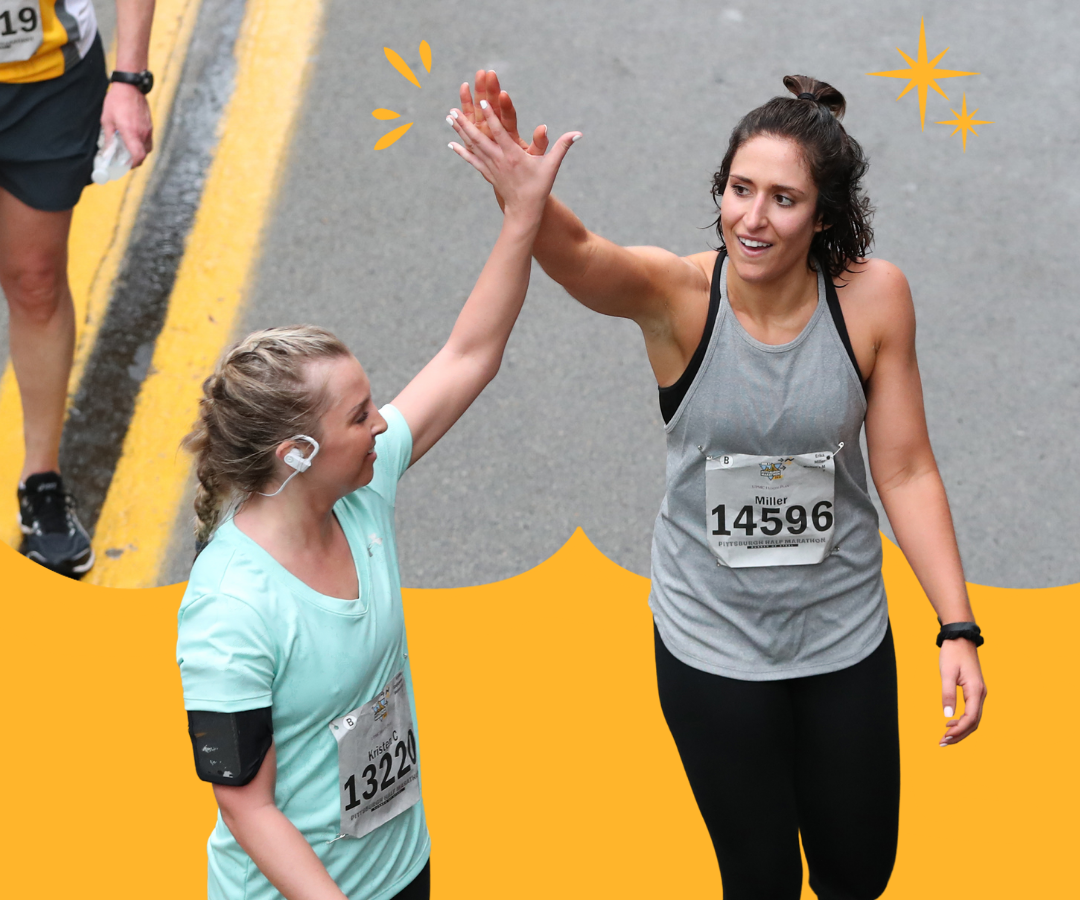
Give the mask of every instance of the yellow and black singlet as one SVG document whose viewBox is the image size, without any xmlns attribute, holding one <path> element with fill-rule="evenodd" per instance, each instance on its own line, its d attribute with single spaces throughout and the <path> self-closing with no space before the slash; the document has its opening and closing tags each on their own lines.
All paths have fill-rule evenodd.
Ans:
<svg viewBox="0 0 1080 900">
<path fill-rule="evenodd" d="M 0 83 L 24 83 L 42 81 L 60 76 L 85 56 L 97 32 L 96 18 L 91 0 L 0 0 Z"/>
</svg>

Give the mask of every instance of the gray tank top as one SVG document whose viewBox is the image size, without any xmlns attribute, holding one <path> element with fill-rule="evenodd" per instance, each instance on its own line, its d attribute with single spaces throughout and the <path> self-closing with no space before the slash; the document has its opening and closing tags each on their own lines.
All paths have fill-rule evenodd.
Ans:
<svg viewBox="0 0 1080 900">
<path fill-rule="evenodd" d="M 694 668 L 743 680 L 764 681 L 818 674 L 849 667 L 869 655 L 884 637 L 888 616 L 881 571 L 882 553 L 877 514 L 869 496 L 859 438 L 867 407 L 862 383 L 829 311 L 825 276 L 819 271 L 817 308 L 798 338 L 781 346 L 758 342 L 743 328 L 727 303 L 725 258 L 714 273 L 712 291 L 720 293 L 715 322 L 695 377 L 667 426 L 667 491 L 654 526 L 650 604 L 661 639 L 672 654 Z M 833 552 L 818 564 L 732 568 L 719 565 L 706 540 L 705 451 L 709 454 L 790 455 L 835 449 L 843 441 L 844 449 L 835 456 L 835 543 Z"/>
</svg>

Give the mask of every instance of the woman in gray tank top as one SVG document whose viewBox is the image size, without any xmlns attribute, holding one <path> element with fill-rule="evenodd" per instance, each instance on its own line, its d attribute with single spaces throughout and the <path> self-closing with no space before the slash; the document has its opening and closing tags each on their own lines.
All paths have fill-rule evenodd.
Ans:
<svg viewBox="0 0 1080 900">
<path fill-rule="evenodd" d="M 800 834 L 810 868 L 810 884 L 820 898 L 875 898 L 884 891 L 895 859 L 899 796 L 895 663 L 882 578 L 880 536 L 858 442 L 864 426 L 872 474 L 895 535 L 940 620 L 942 703 L 948 723 L 940 746 L 952 746 L 976 730 L 986 692 L 975 647 L 981 642 L 970 607 L 946 497 L 928 439 L 916 356 L 913 305 L 905 277 L 894 265 L 866 258 L 872 241 L 871 209 L 860 188 L 867 166 L 860 147 L 839 124 L 845 100 L 833 87 L 804 76 L 788 76 L 783 82 L 795 97 L 777 97 L 745 116 L 734 130 L 713 185 L 721 250 L 681 257 L 656 247 L 620 247 L 589 231 L 566 206 L 550 196 L 533 253 L 546 272 L 580 302 L 599 313 L 633 319 L 640 326 L 658 384 L 667 433 L 667 491 L 653 531 L 652 594 L 660 700 L 721 865 L 725 900 L 799 898 L 801 886 Z M 475 101 L 488 100 L 516 139 L 516 111 L 492 72 L 478 72 Z M 462 86 L 462 113 L 476 117 L 473 96 Z M 547 136 L 538 129 L 529 151 L 543 153 Z M 965 714 L 954 719 L 958 685 L 964 692 Z"/>
</svg>

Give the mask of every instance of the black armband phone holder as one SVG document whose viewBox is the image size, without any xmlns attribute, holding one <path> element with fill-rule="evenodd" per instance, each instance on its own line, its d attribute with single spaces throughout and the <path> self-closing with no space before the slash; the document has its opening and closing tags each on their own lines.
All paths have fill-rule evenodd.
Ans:
<svg viewBox="0 0 1080 900">
<path fill-rule="evenodd" d="M 197 774 L 201 780 L 216 784 L 241 786 L 250 782 L 258 772 L 273 740 L 273 729 L 271 707 L 230 713 L 188 710 L 188 729 L 192 744 Z"/>
</svg>

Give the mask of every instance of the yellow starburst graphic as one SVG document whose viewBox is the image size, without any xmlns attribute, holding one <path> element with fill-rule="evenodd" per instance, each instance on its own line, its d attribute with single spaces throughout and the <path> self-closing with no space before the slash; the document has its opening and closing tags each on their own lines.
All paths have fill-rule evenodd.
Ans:
<svg viewBox="0 0 1080 900">
<path fill-rule="evenodd" d="M 959 131 L 962 135 L 963 151 L 966 152 L 966 139 L 968 131 L 978 136 L 973 126 L 977 124 L 993 124 L 992 120 L 974 120 L 974 116 L 978 111 L 977 107 L 969 113 L 966 109 L 966 92 L 962 97 L 962 109 L 960 113 L 950 109 L 957 119 L 940 121 L 936 124 L 952 125 L 956 126 L 951 134 L 955 134 Z"/>
<path fill-rule="evenodd" d="M 921 124 L 925 131 L 926 103 L 928 88 L 931 87 L 945 99 L 949 98 L 937 83 L 937 79 L 973 75 L 980 73 L 938 69 L 934 68 L 950 48 L 945 49 L 932 60 L 928 60 L 926 46 L 924 19 L 920 21 L 920 35 L 917 60 L 913 60 L 899 48 L 896 49 L 909 65 L 908 69 L 877 72 L 867 74 L 880 77 L 901 78 L 909 78 L 909 83 L 897 98 L 899 100 L 914 87 L 918 88 Z"/>
<path fill-rule="evenodd" d="M 423 88 L 419 80 L 405 61 L 399 54 L 389 47 L 384 47 L 384 52 L 391 65 L 404 77 L 418 88 Z M 374 146 L 375 150 L 385 149 L 397 141 L 411 128 L 414 123 L 409 122 L 382 136 Z M 430 46 L 427 41 L 421 41 L 418 50 L 422 64 L 427 72 L 431 71 L 432 58 Z M 373 117 L 379 120 L 391 120 L 400 118 L 400 114 L 395 111 L 385 108 L 379 108 L 372 111 Z"/>
</svg>

